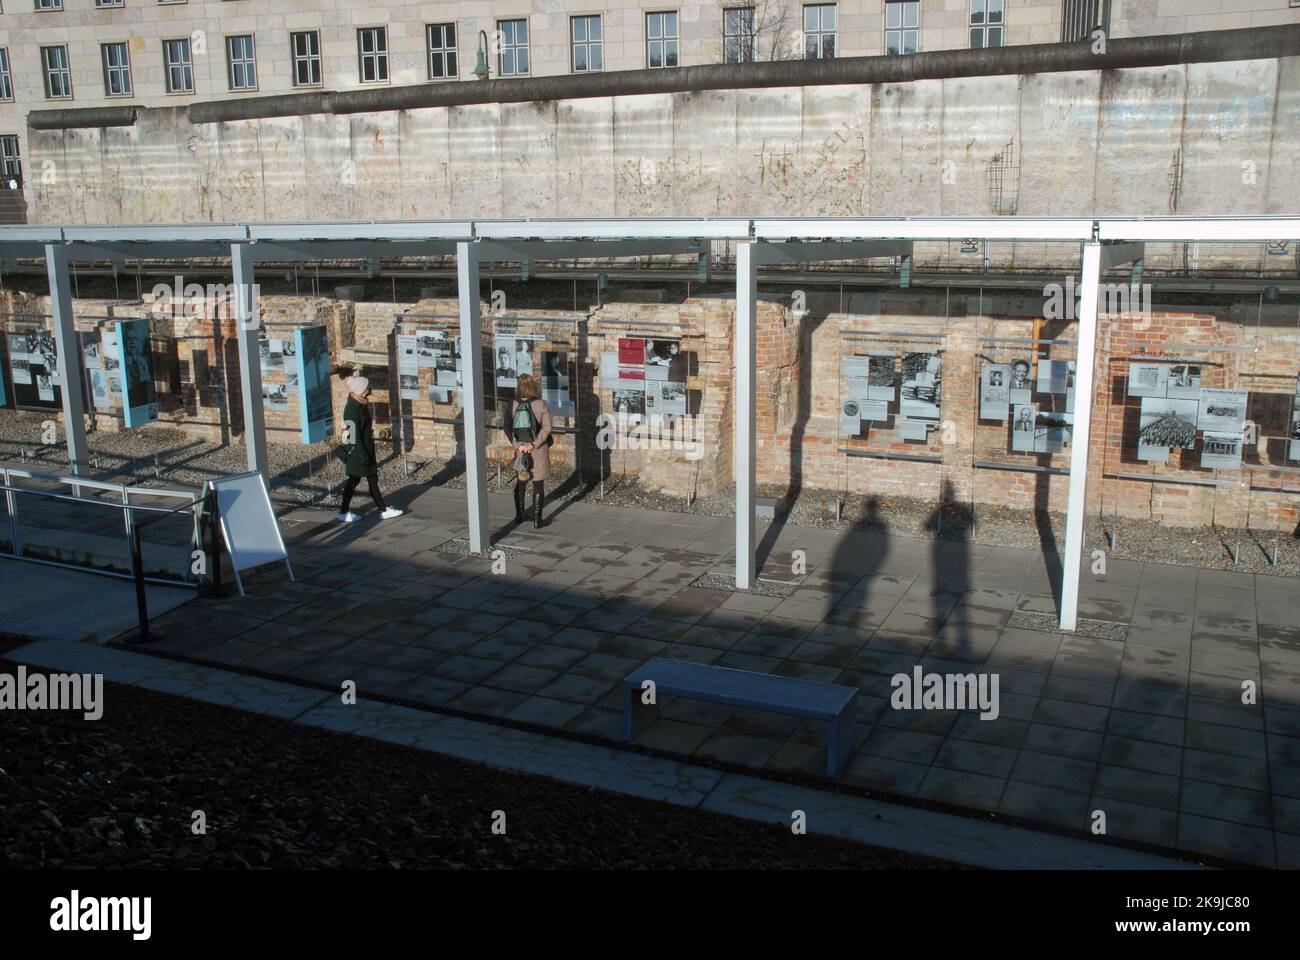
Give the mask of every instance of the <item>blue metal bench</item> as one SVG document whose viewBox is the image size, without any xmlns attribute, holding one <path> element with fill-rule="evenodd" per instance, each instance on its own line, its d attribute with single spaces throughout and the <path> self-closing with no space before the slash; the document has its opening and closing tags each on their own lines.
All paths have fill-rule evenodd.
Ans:
<svg viewBox="0 0 1300 960">
<path fill-rule="evenodd" d="M 856 688 L 684 661 L 653 658 L 624 679 L 625 740 L 632 741 L 655 719 L 662 696 L 667 695 L 717 702 L 733 706 L 765 710 L 828 722 L 827 775 L 833 779 L 838 777 L 851 751 L 857 692 Z M 642 687 L 647 680 L 655 684 L 655 704 L 645 704 L 642 700 Z"/>
</svg>

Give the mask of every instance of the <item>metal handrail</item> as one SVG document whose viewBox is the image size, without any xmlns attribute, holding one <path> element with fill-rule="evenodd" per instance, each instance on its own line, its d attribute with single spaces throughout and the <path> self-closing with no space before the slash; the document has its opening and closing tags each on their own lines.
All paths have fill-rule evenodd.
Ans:
<svg viewBox="0 0 1300 960">
<path fill-rule="evenodd" d="M 206 506 L 208 510 L 208 530 L 215 555 L 210 558 L 212 591 L 219 596 L 222 591 L 220 540 L 215 528 L 216 492 L 210 485 L 205 493 L 199 497 L 174 491 L 163 491 L 162 496 L 184 495 L 188 502 L 169 508 L 128 503 L 127 486 L 88 480 L 84 484 L 99 489 L 120 490 L 124 501 L 119 503 L 15 486 L 8 482 L 11 470 L 0 470 L 4 478 L 0 488 L 4 493 L 9 512 L 14 559 L 122 578 L 124 575 L 108 570 L 23 556 L 18 516 L 14 494 L 32 495 L 46 499 L 115 508 L 123 511 L 131 566 L 130 578 L 134 584 L 137 607 L 138 631 L 133 642 L 146 643 L 152 641 L 147 603 L 146 581 L 173 586 L 175 582 L 144 576 L 141 531 L 145 527 L 166 517 L 189 511 L 193 517 L 195 541 L 200 550 L 205 550 L 200 522 L 199 507 Z M 77 487 L 83 484 L 78 478 L 41 475 L 15 469 L 14 473 L 25 479 L 44 479 Z M 132 513 L 138 511 L 155 515 L 143 520 L 132 520 Z M 204 588 L 201 580 L 196 586 Z"/>
<path fill-rule="evenodd" d="M 194 500 L 196 496 L 194 492 L 168 488 L 152 488 L 136 487 L 126 484 L 95 480 L 87 478 L 40 473 L 16 467 L 2 467 L 0 472 L 9 477 L 15 477 L 58 483 L 65 485 L 115 491 L 132 490 L 148 491 L 150 495 Z"/>
<path fill-rule="evenodd" d="M 39 496 L 49 499 L 65 500 L 83 504 L 116 508 L 120 510 L 163 513 L 173 513 L 192 508 L 203 500 L 196 500 L 171 509 L 140 504 L 124 504 L 65 494 L 61 494 L 10 485 L 5 483 L 0 483 L 0 490 Z"/>
<path fill-rule="evenodd" d="M 78 478 L 35 474 L 28 471 L 5 468 L 0 470 L 0 485 L 8 508 L 12 548 L 12 555 L 15 559 L 122 578 L 128 576 L 140 583 L 144 581 L 172 585 L 176 582 L 153 577 L 145 577 L 141 566 L 135 562 L 139 554 L 138 529 L 163 517 L 189 511 L 193 517 L 195 542 L 201 540 L 198 507 L 205 503 L 205 498 L 184 493 L 188 502 L 172 508 L 130 503 L 127 499 L 129 488 L 123 485 L 107 484 L 101 481 L 82 481 Z M 19 513 L 15 495 L 29 495 L 46 499 L 122 510 L 128 549 L 132 554 L 133 568 L 131 575 L 81 565 L 24 556 Z M 124 499 L 121 503 L 17 486 L 7 481 L 14 476 L 24 479 L 39 479 L 78 487 L 84 485 L 99 489 L 121 491 Z M 132 514 L 138 511 L 158 515 L 143 521 L 133 521 Z M 165 491 L 162 496 L 177 496 L 179 491 Z"/>
</svg>

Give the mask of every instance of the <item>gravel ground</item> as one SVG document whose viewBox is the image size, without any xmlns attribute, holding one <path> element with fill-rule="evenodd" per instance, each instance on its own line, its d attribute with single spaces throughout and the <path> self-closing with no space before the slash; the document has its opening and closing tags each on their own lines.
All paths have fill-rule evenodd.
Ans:
<svg viewBox="0 0 1300 960">
<path fill-rule="evenodd" d="M 129 687 L 105 684 L 105 716 L 91 723 L 77 713 L 9 712 L 0 728 L 0 863 L 9 868 L 411 869 L 430 868 L 952 869 L 955 865 L 725 817 L 500 771 L 401 747 L 323 731 Z M 200 808 L 207 816 L 207 835 L 191 834 L 191 814 Z M 491 834 L 492 815 L 497 809 L 506 812 L 506 836 Z M 0 670 L 12 673 L 15 666 L 1 655 L 19 644 L 0 637 Z"/>
<path fill-rule="evenodd" d="M 1148 520 L 1090 517 L 1087 550 L 1106 549 L 1109 557 L 1293 577 L 1300 576 L 1300 542 L 1292 531 L 1170 527 Z M 143 486 L 173 484 L 196 485 L 213 476 L 246 470 L 244 447 L 209 444 L 171 428 L 151 427 L 124 432 L 91 434 L 89 441 L 98 474 L 110 479 L 136 479 Z M 870 511 L 864 497 L 845 502 L 839 523 L 833 513 L 842 491 L 807 489 L 782 514 L 791 523 L 821 527 L 888 530 L 891 534 L 930 540 L 935 534 L 936 503 L 915 498 L 879 497 Z M 938 528 L 941 537 L 1012 547 L 1061 551 L 1065 540 L 1065 516 L 979 504 L 972 513 L 958 509 L 944 513 Z M 583 499 L 612 505 L 722 517 L 734 516 L 734 493 L 726 488 L 697 498 L 692 502 L 643 489 L 633 476 L 608 476 L 602 498 L 597 484 L 579 481 L 569 465 L 555 464 L 548 485 L 548 499 Z M 342 467 L 329 456 L 329 445 L 269 444 L 274 499 L 285 504 L 337 504 L 337 489 L 343 481 Z M 42 414 L 0 410 L 0 460 L 20 463 L 25 453 L 35 468 L 56 471 L 67 466 L 64 446 L 40 444 Z M 440 485 L 463 490 L 466 478 L 459 467 L 451 464 L 390 460 L 381 465 L 380 484 L 388 492 L 410 485 Z M 507 468 L 498 473 L 489 465 L 489 490 L 507 493 L 514 482 Z M 760 484 L 759 496 L 785 498 L 785 488 Z M 1271 563 L 1275 542 L 1278 547 L 1278 564 Z"/>
</svg>

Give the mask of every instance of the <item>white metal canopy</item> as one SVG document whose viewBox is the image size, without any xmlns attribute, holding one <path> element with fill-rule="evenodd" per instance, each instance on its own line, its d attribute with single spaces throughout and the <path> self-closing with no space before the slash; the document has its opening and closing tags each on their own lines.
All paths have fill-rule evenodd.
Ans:
<svg viewBox="0 0 1300 960">
<path fill-rule="evenodd" d="M 619 257 L 707 250 L 709 240 L 736 243 L 735 397 L 736 585 L 746 590 L 756 583 L 754 490 L 757 266 L 821 260 L 858 260 L 883 256 L 910 258 L 913 241 L 976 240 L 1075 243 L 1082 249 L 1076 396 L 1092 398 L 1100 273 L 1108 267 L 1142 259 L 1144 242 L 1262 243 L 1300 240 L 1300 215 L 1241 217 L 1027 217 L 539 219 L 417 221 L 353 221 L 93 226 L 28 225 L 0 227 L 0 259 L 39 258 L 46 260 L 56 329 L 69 459 L 74 476 L 85 469 L 87 454 L 80 380 L 67 368 L 75 346 L 68 262 L 83 259 L 230 258 L 236 287 L 238 338 L 249 469 L 265 473 L 267 462 L 257 343 L 254 267 L 258 261 L 455 255 L 457 259 L 461 333 L 467 343 L 479 341 L 479 265 L 485 261 Z M 1078 587 L 1084 529 L 1091 404 L 1077 406 L 1071 457 L 1060 625 L 1068 631 L 1077 625 Z M 482 376 L 476 363 L 465 370 L 465 426 L 470 549 L 480 554 L 489 548 Z"/>
</svg>

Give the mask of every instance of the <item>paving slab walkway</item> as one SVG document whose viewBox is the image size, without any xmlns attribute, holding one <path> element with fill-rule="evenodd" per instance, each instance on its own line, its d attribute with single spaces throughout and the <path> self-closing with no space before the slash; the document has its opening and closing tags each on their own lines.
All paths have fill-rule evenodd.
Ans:
<svg viewBox="0 0 1300 960">
<path fill-rule="evenodd" d="M 1112 560 L 1099 576 L 1084 567 L 1080 613 L 1090 635 L 1062 635 L 1053 629 L 1059 572 L 1042 552 L 807 527 L 760 524 L 762 593 L 710 588 L 732 576 L 733 519 L 623 509 L 587 502 L 564 504 L 548 528 L 514 527 L 509 497 L 491 497 L 495 557 L 467 557 L 464 491 L 414 487 L 391 498 L 412 511 L 398 520 L 339 525 L 328 512 L 300 508 L 286 515 L 285 530 L 299 583 L 272 567 L 249 578 L 249 597 L 195 602 L 160 619 L 178 625 L 162 649 L 211 662 L 335 686 L 351 679 L 365 692 L 472 715 L 617 740 L 621 734 L 621 679 L 650 657 L 670 657 L 855 686 L 861 692 L 854 755 L 841 780 L 855 787 L 1007 815 L 1088 836 L 1101 812 L 1109 836 L 1263 866 L 1300 867 L 1300 582 L 1290 579 Z M 822 777 L 825 725 L 714 704 L 668 699 L 640 744 L 684 758 L 707 758 L 761 771 Z M 986 721 L 969 710 L 893 710 L 891 678 L 919 666 L 926 672 L 997 675 L 1000 715 Z"/>
<path fill-rule="evenodd" d="M 381 702 L 344 705 L 340 696 L 319 690 L 115 648 L 93 647 L 74 642 L 53 640 L 31 643 L 8 654 L 9 659 L 53 670 L 102 673 L 108 681 L 184 696 L 321 728 L 444 754 L 514 772 L 533 774 L 603 790 L 790 827 L 793 811 L 803 811 L 808 832 L 986 868 L 1196 869 L 1194 865 L 1130 850 L 998 824 L 731 773 L 704 767 Z"/>
</svg>

